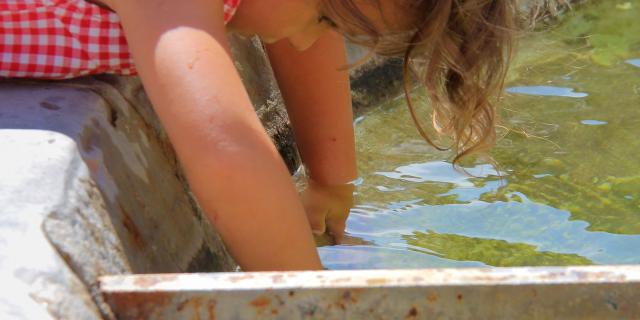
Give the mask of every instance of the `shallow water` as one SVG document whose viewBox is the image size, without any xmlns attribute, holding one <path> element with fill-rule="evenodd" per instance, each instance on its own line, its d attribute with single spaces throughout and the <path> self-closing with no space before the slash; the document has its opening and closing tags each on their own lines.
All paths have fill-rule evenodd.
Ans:
<svg viewBox="0 0 640 320">
<path fill-rule="evenodd" d="M 600 1 L 572 12 L 553 30 L 530 36 L 524 40 L 509 77 L 502 113 L 503 125 L 513 130 L 502 130 L 503 136 L 491 154 L 498 161 L 501 179 L 491 165 L 480 162 L 465 167 L 471 176 L 455 171 L 448 161 L 452 154 L 437 152 L 422 141 L 411 122 L 403 100 L 398 98 L 369 112 L 357 121 L 356 130 L 360 176 L 356 204 L 347 222 L 347 240 L 344 245 L 319 247 L 323 263 L 330 269 L 496 266 L 576 265 L 597 264 L 640 264 L 640 79 L 640 0 L 630 1 Z"/>
</svg>

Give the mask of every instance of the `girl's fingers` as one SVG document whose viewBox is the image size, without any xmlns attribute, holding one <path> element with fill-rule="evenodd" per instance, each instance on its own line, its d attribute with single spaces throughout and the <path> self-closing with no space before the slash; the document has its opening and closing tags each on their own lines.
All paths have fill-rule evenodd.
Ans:
<svg viewBox="0 0 640 320">
<path fill-rule="evenodd" d="M 328 213 L 330 214 L 327 217 L 327 227 L 328 231 L 333 237 L 336 243 L 339 244 L 343 241 L 344 237 L 346 222 L 349 212 L 349 207 L 346 208 L 341 208 L 337 211 Z"/>
<path fill-rule="evenodd" d="M 319 235 L 326 233 L 326 222 L 325 222 L 327 215 L 326 210 L 322 210 L 318 208 L 310 208 L 307 213 L 308 219 L 313 233 Z"/>
<path fill-rule="evenodd" d="M 344 222 L 340 223 L 335 223 L 334 221 L 330 221 L 329 224 L 328 228 L 329 232 L 332 236 L 335 242 L 335 244 L 340 244 L 343 242 L 344 238 L 345 223 Z"/>
</svg>

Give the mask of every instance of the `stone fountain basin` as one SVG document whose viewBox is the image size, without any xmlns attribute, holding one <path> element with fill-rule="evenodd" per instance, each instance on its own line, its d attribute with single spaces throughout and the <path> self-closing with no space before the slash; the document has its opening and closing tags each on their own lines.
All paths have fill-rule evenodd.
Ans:
<svg viewBox="0 0 640 320">
<path fill-rule="evenodd" d="M 0 281 L 5 287 L 0 293 L 0 318 L 5 319 L 163 319 L 167 318 L 276 319 L 321 318 L 325 319 L 426 318 L 634 318 L 640 316 L 640 267 L 632 266 L 338 271 L 265 273 L 235 273 L 236 266 L 193 198 L 170 145 L 137 78 L 106 75 L 58 82 L 0 80 Z M 250 40 L 234 39 L 236 62 L 256 110 L 292 172 L 300 164 L 278 90 L 259 44 Z M 398 62 L 377 60 L 352 74 L 356 111 L 395 95 L 400 87 Z M 352 48 L 352 57 L 363 53 Z"/>
</svg>

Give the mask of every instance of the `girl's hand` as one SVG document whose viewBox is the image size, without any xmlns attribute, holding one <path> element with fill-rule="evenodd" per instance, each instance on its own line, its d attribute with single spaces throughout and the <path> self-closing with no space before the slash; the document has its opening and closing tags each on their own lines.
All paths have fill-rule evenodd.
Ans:
<svg viewBox="0 0 640 320">
<path fill-rule="evenodd" d="M 309 179 L 307 187 L 302 193 L 301 197 L 312 231 L 316 234 L 323 234 L 326 232 L 330 233 L 337 244 L 341 243 L 344 237 L 345 224 L 351 208 L 354 202 L 353 197 L 354 185 L 350 184 L 344 184 L 332 186 L 324 185 Z"/>
<path fill-rule="evenodd" d="M 330 233 L 338 244 L 343 241 L 345 222 L 353 202 L 354 185 L 342 183 L 354 180 L 357 176 L 351 95 L 348 70 L 344 67 L 348 65 L 343 37 L 334 32 L 325 32 L 313 46 L 303 52 L 298 52 L 285 40 L 267 46 L 268 54 L 280 88 L 284 98 L 302 160 L 310 178 L 308 188 L 300 195 L 312 230 L 317 234 Z"/>
</svg>

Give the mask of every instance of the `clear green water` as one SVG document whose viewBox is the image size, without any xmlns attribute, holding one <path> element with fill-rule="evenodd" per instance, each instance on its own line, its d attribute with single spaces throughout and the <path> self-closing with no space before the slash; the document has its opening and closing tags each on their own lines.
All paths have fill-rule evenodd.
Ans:
<svg viewBox="0 0 640 320">
<path fill-rule="evenodd" d="M 489 164 L 477 163 L 466 167 L 473 177 L 456 172 L 447 161 L 452 155 L 435 151 L 421 140 L 411 122 L 403 100 L 397 99 L 370 111 L 357 121 L 356 132 L 361 182 L 357 189 L 356 205 L 347 222 L 347 240 L 344 245 L 319 247 L 324 264 L 331 269 L 443 267 L 617 264 L 639 264 L 640 259 L 640 1 L 596 1 L 567 15 L 560 25 L 546 32 L 529 36 L 524 40 L 509 77 L 507 94 L 503 104 L 503 124 L 516 131 L 507 131 L 491 154 L 499 162 L 502 181 Z"/>
</svg>

